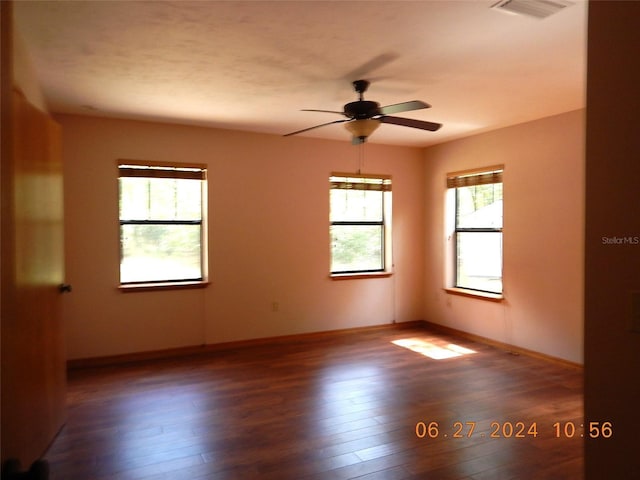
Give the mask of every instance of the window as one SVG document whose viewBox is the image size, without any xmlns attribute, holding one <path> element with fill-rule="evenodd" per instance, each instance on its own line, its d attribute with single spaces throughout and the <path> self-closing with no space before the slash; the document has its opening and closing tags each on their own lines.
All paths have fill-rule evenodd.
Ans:
<svg viewBox="0 0 640 480">
<path fill-rule="evenodd" d="M 502 169 L 497 169 L 469 174 L 450 174 L 447 179 L 447 186 L 455 195 L 455 209 L 454 249 L 455 258 L 455 287 L 497 294 L 502 294 L 502 243 L 503 209 Z"/>
<path fill-rule="evenodd" d="M 391 205 L 391 177 L 380 175 L 341 174 L 335 173 L 330 176 L 330 227 L 331 249 L 331 275 L 386 272 L 388 256 L 385 252 L 390 251 L 390 237 L 389 233 Z"/>
<path fill-rule="evenodd" d="M 204 213 L 206 202 L 206 170 L 203 166 L 185 165 L 171 165 L 123 161 L 119 163 L 119 206 L 121 259 L 120 264 L 120 285 L 129 285 L 154 283 L 203 282 L 206 276 L 206 233 Z"/>
</svg>

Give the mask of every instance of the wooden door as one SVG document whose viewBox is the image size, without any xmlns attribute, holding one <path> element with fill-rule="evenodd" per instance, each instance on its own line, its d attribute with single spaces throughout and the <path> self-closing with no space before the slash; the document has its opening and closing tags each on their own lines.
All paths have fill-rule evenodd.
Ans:
<svg viewBox="0 0 640 480">
<path fill-rule="evenodd" d="M 63 247 L 63 202 L 60 128 L 48 115 L 31 105 L 20 92 L 14 91 L 11 98 L 12 155 L 2 161 L 12 161 L 8 169 L 3 168 L 2 188 L 10 188 L 9 206 L 3 206 L 3 215 L 8 214 L 9 219 L 3 219 L 3 269 L 10 268 L 10 272 L 3 271 L 2 365 L 2 461 L 12 458 L 18 459 L 25 468 L 43 454 L 63 424 L 65 416 L 66 373 L 60 285 L 64 278 Z"/>
</svg>

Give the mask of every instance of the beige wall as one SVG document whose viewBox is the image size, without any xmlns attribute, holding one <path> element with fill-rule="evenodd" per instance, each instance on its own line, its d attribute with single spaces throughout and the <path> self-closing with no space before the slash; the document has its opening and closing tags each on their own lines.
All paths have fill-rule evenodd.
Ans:
<svg viewBox="0 0 640 480">
<path fill-rule="evenodd" d="M 584 111 L 577 111 L 420 150 L 371 144 L 366 145 L 365 171 L 394 175 L 394 248 L 396 275 L 388 279 L 329 281 L 327 174 L 356 168 L 357 149 L 346 142 L 281 137 L 193 127 L 59 115 L 64 134 L 67 280 L 74 285 L 74 293 L 66 299 L 69 358 L 82 358 L 360 326 L 423 319 L 575 362 L 582 362 L 583 202 Z M 117 290 L 118 263 L 117 185 L 115 163 L 118 158 L 186 161 L 208 163 L 210 174 L 210 262 L 212 286 L 204 290 L 122 293 Z M 505 163 L 505 302 L 501 304 L 449 295 L 444 292 L 444 176 L 448 171 Z M 279 312 L 272 312 L 273 301 L 279 304 Z"/>
<path fill-rule="evenodd" d="M 584 140 L 584 120 L 585 112 L 581 110 L 567 113 L 431 147 L 425 150 L 426 236 L 425 319 L 439 324 L 578 363 L 583 361 L 583 316 Z M 445 179 L 447 172 L 504 164 L 504 194 L 503 273 L 505 302 L 501 303 L 452 295 L 442 291 L 446 283 L 444 271 L 448 258 L 445 252 L 444 219 Z"/>
<path fill-rule="evenodd" d="M 355 171 L 359 151 L 349 143 L 238 132 L 192 127 L 63 115 L 57 117 L 63 128 L 65 172 L 65 219 L 67 280 L 75 288 L 66 305 L 69 359 L 74 359 L 291 334 L 422 319 L 424 209 L 422 152 L 418 149 L 367 144 L 363 171 L 393 175 L 393 236 L 396 273 L 392 278 L 336 281 L 328 279 L 329 257 L 328 210 L 328 178 L 330 171 Z M 206 163 L 209 167 L 210 259 L 211 286 L 202 290 L 124 293 L 117 291 L 119 267 L 116 160 L 122 158 Z M 273 302 L 279 302 L 279 311 L 272 311 Z"/>
</svg>

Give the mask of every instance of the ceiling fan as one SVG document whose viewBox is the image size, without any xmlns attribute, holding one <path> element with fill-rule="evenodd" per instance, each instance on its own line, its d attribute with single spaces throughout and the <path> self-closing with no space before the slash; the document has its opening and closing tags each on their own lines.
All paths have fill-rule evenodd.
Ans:
<svg viewBox="0 0 640 480">
<path fill-rule="evenodd" d="M 345 104 L 342 112 L 338 111 L 309 109 L 301 110 L 316 112 L 334 113 L 342 115 L 347 118 L 325 123 L 289 133 L 283 136 L 290 136 L 328 125 L 340 123 L 345 123 L 345 127 L 352 133 L 353 137 L 352 143 L 356 145 L 363 143 L 378 127 L 382 123 L 386 123 L 432 131 L 438 130 L 442 124 L 393 116 L 389 114 L 421 109 L 430 108 L 430 104 L 417 100 L 410 101 L 381 107 L 377 102 L 364 100 L 363 95 L 371 83 L 366 80 L 357 80 L 352 83 L 359 96 L 359 100 Z"/>
</svg>

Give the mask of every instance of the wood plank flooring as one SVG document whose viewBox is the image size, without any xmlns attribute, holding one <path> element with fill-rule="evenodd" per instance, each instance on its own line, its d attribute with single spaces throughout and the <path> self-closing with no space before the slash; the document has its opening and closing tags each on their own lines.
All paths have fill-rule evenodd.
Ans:
<svg viewBox="0 0 640 480">
<path fill-rule="evenodd" d="M 364 480 L 436 479 L 440 480 L 583 479 L 582 400 L 582 372 L 525 356 L 515 356 L 495 348 L 417 326 L 302 337 L 298 341 L 278 342 L 183 358 L 71 371 L 69 375 L 69 421 L 48 452 L 52 478 L 62 480 L 256 479 L 299 480 L 359 479 Z M 435 356 L 464 352 L 458 346 L 476 352 L 437 360 L 390 342 L 413 338 L 411 347 Z M 555 437 L 554 422 L 573 422 L 577 431 L 572 438 Z M 454 438 L 457 429 L 463 438 Z M 530 428 L 535 423 L 537 435 Z"/>
</svg>

